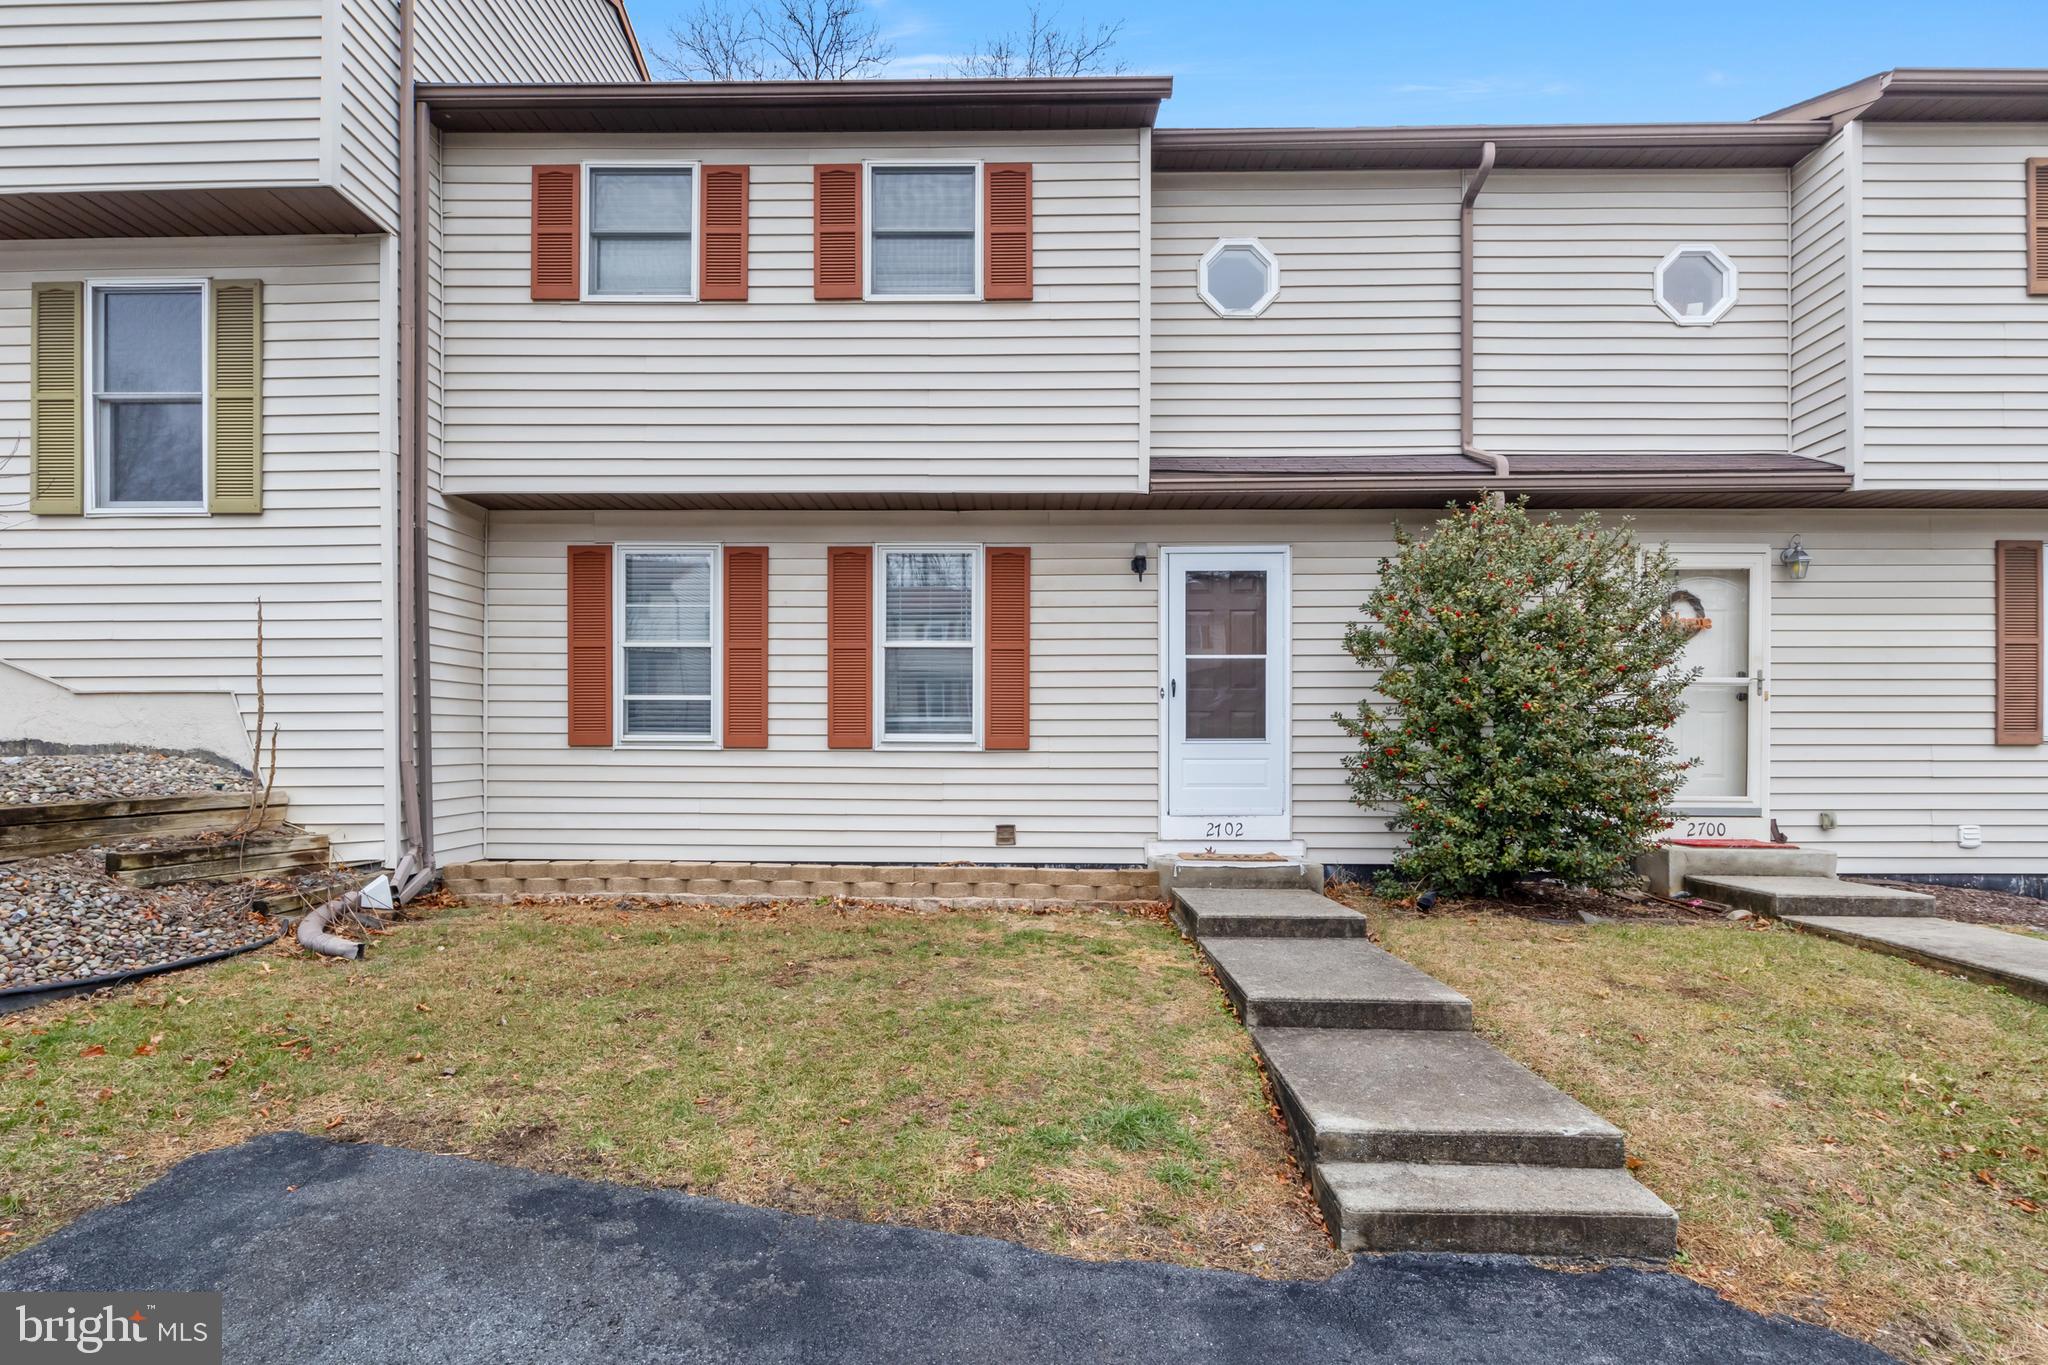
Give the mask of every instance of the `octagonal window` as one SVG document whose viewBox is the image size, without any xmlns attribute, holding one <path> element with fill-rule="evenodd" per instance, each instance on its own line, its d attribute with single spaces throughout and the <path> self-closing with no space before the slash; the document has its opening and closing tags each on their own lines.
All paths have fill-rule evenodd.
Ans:
<svg viewBox="0 0 2048 1365">
<path fill-rule="evenodd" d="M 1739 275 L 1733 263 L 1717 248 L 1709 245 L 1689 245 L 1676 248 L 1657 265 L 1653 290 L 1656 303 L 1678 325 L 1706 326 L 1720 319 L 1736 301 Z"/>
<path fill-rule="evenodd" d="M 1271 303 L 1281 286 L 1278 260 L 1254 238 L 1219 240 L 1202 258 L 1198 273 L 1198 293 L 1215 312 L 1225 316 L 1257 316 Z"/>
</svg>

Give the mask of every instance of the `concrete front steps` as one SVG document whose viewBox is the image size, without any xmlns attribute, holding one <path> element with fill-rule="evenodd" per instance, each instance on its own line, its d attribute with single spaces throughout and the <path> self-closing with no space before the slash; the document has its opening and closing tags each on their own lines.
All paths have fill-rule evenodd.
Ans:
<svg viewBox="0 0 2048 1365">
<path fill-rule="evenodd" d="M 1726 907 L 1774 917 L 1797 915 L 1836 916 L 1902 916 L 1935 914 L 1936 902 L 1929 895 L 1843 881 L 1836 876 L 1836 855 L 1831 851 L 1739 840 L 1667 841 L 1636 864 L 1655 894 L 1673 897 L 1690 896 Z"/>
<path fill-rule="evenodd" d="M 1486 1252 L 1597 1257 L 1663 1258 L 1675 1250 L 1676 1214 L 1626 1173 L 1621 1131 L 1471 1033 L 1471 1003 L 1449 987 L 1364 940 L 1365 917 L 1302 886 L 1290 890 L 1267 886 L 1241 890 L 1214 886 L 1173 888 L 1175 921 L 1202 947 L 1263 1058 L 1333 1234 L 1345 1250 Z"/>
</svg>

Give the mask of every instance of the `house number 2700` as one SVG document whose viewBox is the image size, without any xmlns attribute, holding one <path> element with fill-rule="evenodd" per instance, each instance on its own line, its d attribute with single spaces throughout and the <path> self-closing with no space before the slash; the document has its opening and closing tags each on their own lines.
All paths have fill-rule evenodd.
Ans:
<svg viewBox="0 0 2048 1365">
<path fill-rule="evenodd" d="M 1207 823 L 1205 837 L 1237 838 L 1243 836 L 1245 827 L 1244 821 L 1211 821 Z"/>
</svg>

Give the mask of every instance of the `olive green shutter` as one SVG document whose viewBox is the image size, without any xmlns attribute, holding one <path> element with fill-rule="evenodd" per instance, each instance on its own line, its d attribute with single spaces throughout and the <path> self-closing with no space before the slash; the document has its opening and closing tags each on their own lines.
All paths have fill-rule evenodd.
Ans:
<svg viewBox="0 0 2048 1365">
<path fill-rule="evenodd" d="M 31 298 L 31 329 L 30 512 L 41 515 L 79 515 L 83 513 L 83 284 L 76 282 L 34 283 Z"/>
<path fill-rule="evenodd" d="M 209 358 L 207 450 L 209 477 L 208 509 L 215 514 L 257 513 L 262 510 L 262 370 L 261 281 L 216 281 L 212 287 L 208 354 Z"/>
</svg>

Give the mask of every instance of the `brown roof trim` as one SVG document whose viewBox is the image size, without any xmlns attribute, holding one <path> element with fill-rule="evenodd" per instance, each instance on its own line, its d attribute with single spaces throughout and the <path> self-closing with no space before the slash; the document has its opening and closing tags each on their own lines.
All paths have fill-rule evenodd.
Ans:
<svg viewBox="0 0 2048 1365">
<path fill-rule="evenodd" d="M 1304 129 L 1159 129 L 1153 135 L 1153 163 L 1156 171 L 1268 171 L 1384 169 L 1470 169 L 1488 141 L 1495 143 L 1499 168 L 1642 168 L 1779 167 L 1792 165 L 1826 141 L 1832 129 L 1824 122 L 1609 125 L 1534 125 Z"/>
<path fill-rule="evenodd" d="M 376 234 L 386 230 L 338 189 L 326 186 L 282 187 L 233 186 L 160 189 L 47 191 L 0 194 L 0 240 L 283 235 Z"/>
<path fill-rule="evenodd" d="M 650 70 L 625 4 L 625 0 L 607 0 L 616 15 L 633 61 L 643 81 L 652 81 Z"/>
<path fill-rule="evenodd" d="M 1156 492 L 1292 491 L 1369 491 L 1427 485 L 1520 492 L 1564 492 L 1596 498 L 1618 493 L 1783 492 L 1844 492 L 1852 486 L 1852 476 L 1842 467 L 1806 457 L 1779 453 L 1516 453 L 1510 455 L 1511 474 L 1500 479 L 1487 462 L 1463 455 L 1327 457 L 1155 457 L 1151 462 L 1151 488 Z"/>
<path fill-rule="evenodd" d="M 1045 79 L 936 79 L 829 81 L 659 82 L 636 84 L 487 85 L 421 85 L 419 96 L 433 107 L 435 125 L 451 131 L 696 131 L 1040 130 L 1151 127 L 1172 88 L 1171 78 L 1118 76 Z"/>
<path fill-rule="evenodd" d="M 2048 119 L 2048 68 L 1901 68 L 1876 74 L 1760 117 L 1759 124 L 1824 119 L 1838 125 L 1857 119 L 1876 121 L 2036 121 Z"/>
</svg>

